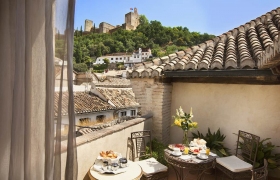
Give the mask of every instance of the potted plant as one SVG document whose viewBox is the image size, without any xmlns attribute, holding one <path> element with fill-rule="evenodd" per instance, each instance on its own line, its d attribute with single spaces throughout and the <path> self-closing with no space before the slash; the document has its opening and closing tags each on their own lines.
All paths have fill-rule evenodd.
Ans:
<svg viewBox="0 0 280 180">
<path fill-rule="evenodd" d="M 269 169 L 273 169 L 278 168 L 280 171 L 280 154 L 274 154 L 273 151 L 276 148 L 280 146 L 273 145 L 271 142 L 266 142 L 272 138 L 266 138 L 259 142 L 258 149 L 257 157 L 256 158 L 256 168 L 259 167 L 263 166 L 263 161 L 265 158 L 268 162 L 268 167 Z"/>
</svg>

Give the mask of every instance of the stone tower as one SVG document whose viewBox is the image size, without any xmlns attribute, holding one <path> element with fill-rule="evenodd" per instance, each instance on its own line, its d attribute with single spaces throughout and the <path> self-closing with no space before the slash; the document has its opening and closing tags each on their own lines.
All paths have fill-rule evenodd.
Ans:
<svg viewBox="0 0 280 180">
<path fill-rule="evenodd" d="M 86 32 L 90 32 L 93 26 L 93 21 L 91 20 L 86 19 L 85 21 L 84 30 Z"/>
<path fill-rule="evenodd" d="M 134 12 L 130 12 L 126 14 L 125 15 L 125 29 L 128 30 L 135 30 L 136 28 L 139 24 L 139 16 L 137 8 L 134 8 Z"/>
</svg>

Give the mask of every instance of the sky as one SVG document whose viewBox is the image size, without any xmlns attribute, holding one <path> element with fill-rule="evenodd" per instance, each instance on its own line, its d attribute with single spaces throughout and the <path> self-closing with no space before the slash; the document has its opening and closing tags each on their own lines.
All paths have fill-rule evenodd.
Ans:
<svg viewBox="0 0 280 180">
<path fill-rule="evenodd" d="M 130 8 L 138 8 L 138 14 L 145 15 L 149 21 L 155 20 L 160 21 L 163 26 L 174 27 L 179 26 L 186 27 L 191 31 L 216 35 L 220 35 L 230 30 L 246 23 L 280 6 L 280 0 L 76 0 L 75 23 L 75 29 L 82 27 L 84 30 L 84 25 L 85 19 L 92 20 L 97 28 L 101 22 L 106 22 L 114 26 L 123 24 L 125 21 L 125 14 L 131 11 Z"/>
</svg>

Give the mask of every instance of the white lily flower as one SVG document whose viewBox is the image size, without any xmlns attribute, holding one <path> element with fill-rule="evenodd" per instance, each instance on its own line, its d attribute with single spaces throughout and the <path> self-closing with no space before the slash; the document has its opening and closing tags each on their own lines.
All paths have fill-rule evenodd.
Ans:
<svg viewBox="0 0 280 180">
<path fill-rule="evenodd" d="M 192 108 L 191 106 L 190 113 L 190 119 L 192 119 L 194 117 L 192 112 Z"/>
<path fill-rule="evenodd" d="M 181 105 L 179 109 L 179 114 L 181 117 L 185 116 L 185 114 L 182 108 L 181 109 Z"/>
</svg>

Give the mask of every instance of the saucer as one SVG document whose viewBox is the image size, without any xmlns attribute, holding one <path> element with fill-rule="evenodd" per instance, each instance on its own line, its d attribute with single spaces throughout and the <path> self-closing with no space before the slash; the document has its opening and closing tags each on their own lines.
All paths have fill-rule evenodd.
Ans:
<svg viewBox="0 0 280 180">
<path fill-rule="evenodd" d="M 209 158 L 207 157 L 209 156 L 205 155 L 198 154 L 197 157 L 198 158 L 204 160 Z"/>
<path fill-rule="evenodd" d="M 174 150 L 171 154 L 174 156 L 181 156 L 182 154 L 182 152 L 175 153 Z"/>
</svg>

